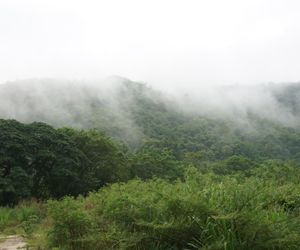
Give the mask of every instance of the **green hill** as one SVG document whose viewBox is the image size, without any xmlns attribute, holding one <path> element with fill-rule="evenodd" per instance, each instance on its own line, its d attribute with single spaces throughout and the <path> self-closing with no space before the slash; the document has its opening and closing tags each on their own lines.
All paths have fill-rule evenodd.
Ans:
<svg viewBox="0 0 300 250">
<path fill-rule="evenodd" d="M 110 78 L 104 84 L 45 80 L 31 80 L 0 85 L 0 206 L 0 231 L 6 234 L 24 234 L 33 249 L 229 249 L 299 249 L 300 232 L 299 227 L 300 134 L 299 121 L 299 84 L 253 86 L 249 87 L 222 87 L 212 94 L 198 93 L 176 98 L 155 90 L 143 84 L 120 78 Z"/>
</svg>

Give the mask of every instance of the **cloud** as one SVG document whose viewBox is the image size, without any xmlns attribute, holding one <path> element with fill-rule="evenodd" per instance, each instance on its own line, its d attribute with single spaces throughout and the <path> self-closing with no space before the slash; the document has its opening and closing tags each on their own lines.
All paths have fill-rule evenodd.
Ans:
<svg viewBox="0 0 300 250">
<path fill-rule="evenodd" d="M 134 80 L 142 80 L 165 90 L 176 88 L 195 88 L 200 85 L 235 84 L 233 83 L 250 84 L 268 82 L 298 81 L 300 77 L 298 60 L 300 51 L 300 17 L 297 12 L 300 6 L 298 1 L 289 0 L 285 1 L 275 0 L 260 1 L 256 0 L 246 1 L 230 0 L 196 1 L 170 0 L 162 1 L 120 0 L 104 1 L 82 0 L 46 1 L 28 0 L 24 1 L 4 0 L 0 4 L 0 66 L 1 70 L 0 81 L 39 77 L 74 79 L 87 79 L 103 77 L 110 75 L 122 75 Z"/>
</svg>

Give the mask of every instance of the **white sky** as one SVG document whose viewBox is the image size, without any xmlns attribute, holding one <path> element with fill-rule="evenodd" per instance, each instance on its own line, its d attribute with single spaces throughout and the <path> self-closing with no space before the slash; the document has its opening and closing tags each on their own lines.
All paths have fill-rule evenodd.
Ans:
<svg viewBox="0 0 300 250">
<path fill-rule="evenodd" d="M 284 0 L 171 0 L 53 0 L 0 0 L 0 82 L 19 79 L 38 77 L 47 77 L 77 79 L 102 78 L 111 75 L 118 75 L 167 88 L 175 86 L 221 84 L 299 81 L 300 77 L 300 1 Z"/>
</svg>

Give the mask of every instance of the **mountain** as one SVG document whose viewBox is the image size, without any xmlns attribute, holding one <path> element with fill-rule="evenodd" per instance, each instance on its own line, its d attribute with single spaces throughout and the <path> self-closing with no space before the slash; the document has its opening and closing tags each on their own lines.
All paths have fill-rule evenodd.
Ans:
<svg viewBox="0 0 300 250">
<path fill-rule="evenodd" d="M 157 91 L 146 85 L 115 77 L 104 81 L 91 83 L 47 80 L 31 80 L 0 85 L 0 203 L 2 207 L 0 213 L 0 229 L 4 232 L 24 232 L 38 248 L 91 249 L 206 249 L 257 249 L 298 249 L 300 234 L 299 227 L 300 155 L 299 102 L 299 84 L 271 84 L 256 86 L 230 86 L 196 90 L 176 97 Z M 40 248 L 40 242 L 46 245 Z"/>
<path fill-rule="evenodd" d="M 202 161 L 207 160 L 225 159 L 234 155 L 240 155 L 257 160 L 268 158 L 296 160 L 300 159 L 300 132 L 299 127 L 300 111 L 300 84 L 271 84 L 256 86 L 237 86 L 221 87 L 204 98 L 207 92 L 202 92 L 200 101 L 192 96 L 186 95 L 181 98 L 176 98 L 153 89 L 145 84 L 134 82 L 123 78 L 113 77 L 101 82 L 81 82 L 61 81 L 48 79 L 19 81 L 0 85 L 0 118 L 15 119 L 24 122 L 45 122 L 55 127 L 68 126 L 81 129 L 96 129 L 104 132 L 109 136 L 126 143 L 132 150 L 140 150 L 152 148 L 170 150 L 177 159 L 184 159 L 190 152 L 199 154 Z M 211 105 L 211 99 L 218 100 L 218 105 Z"/>
</svg>

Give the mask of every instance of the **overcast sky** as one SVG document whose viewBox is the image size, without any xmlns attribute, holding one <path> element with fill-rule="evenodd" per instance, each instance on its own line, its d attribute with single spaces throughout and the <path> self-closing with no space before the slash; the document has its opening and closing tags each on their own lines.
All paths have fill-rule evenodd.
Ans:
<svg viewBox="0 0 300 250">
<path fill-rule="evenodd" d="M 111 75 L 118 75 L 168 88 L 172 86 L 223 84 L 274 82 L 300 81 L 300 1 L 284 0 L 181 0 L 94 0 L 0 0 L 0 82 L 19 79 L 38 77 L 48 77 L 74 79 L 102 78 Z"/>
</svg>

